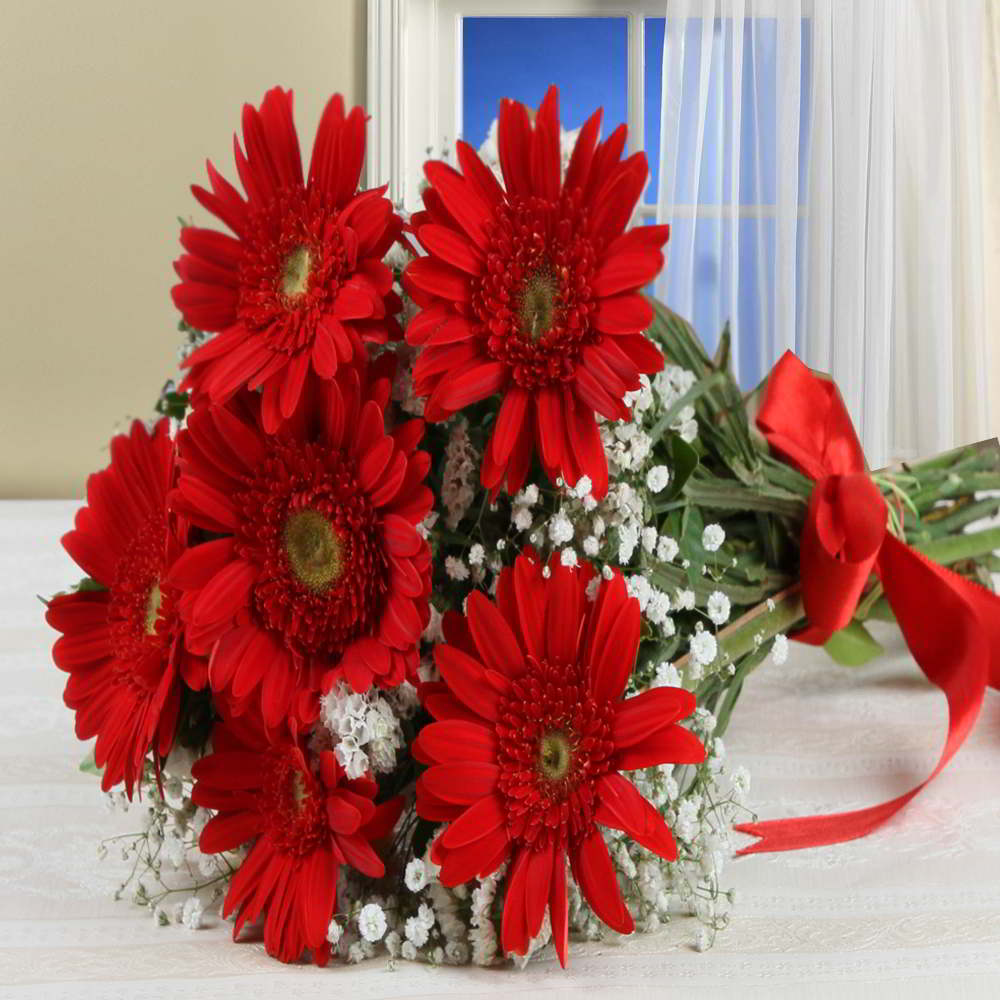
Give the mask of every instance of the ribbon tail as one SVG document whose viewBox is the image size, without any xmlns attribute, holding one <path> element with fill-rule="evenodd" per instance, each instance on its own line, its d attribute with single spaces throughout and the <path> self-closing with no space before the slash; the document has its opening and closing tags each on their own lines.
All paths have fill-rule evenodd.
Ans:
<svg viewBox="0 0 1000 1000">
<path fill-rule="evenodd" d="M 890 801 L 856 811 L 734 825 L 734 831 L 758 837 L 758 841 L 736 852 L 738 856 L 761 853 L 788 851 L 840 843 L 863 837 L 873 832 L 907 804 L 927 782 Z"/>
<path fill-rule="evenodd" d="M 886 536 L 875 566 L 910 651 L 928 679 L 945 693 L 949 711 L 949 727 L 944 747 L 932 773 L 916 787 L 889 801 L 856 811 L 736 825 L 734 830 L 761 838 L 737 854 L 784 851 L 844 842 L 870 834 L 900 810 L 943 770 L 965 740 L 979 714 L 988 680 L 997 675 L 1000 644 L 1000 598 L 934 563 L 892 536 Z"/>
</svg>

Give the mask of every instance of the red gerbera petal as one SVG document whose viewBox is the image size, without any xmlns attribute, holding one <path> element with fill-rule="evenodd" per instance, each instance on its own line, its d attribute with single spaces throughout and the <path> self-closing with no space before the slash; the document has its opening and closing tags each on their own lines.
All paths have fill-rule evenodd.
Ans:
<svg viewBox="0 0 1000 1000">
<path fill-rule="evenodd" d="M 556 855 L 553 866 L 552 883 L 549 904 L 550 919 L 553 944 L 562 967 L 566 969 L 568 961 L 568 903 L 565 864 L 565 858 L 560 850 Z"/>
<path fill-rule="evenodd" d="M 613 929 L 622 934 L 630 934 L 634 929 L 634 922 L 624 902 L 606 845 L 600 832 L 595 827 L 580 843 L 571 855 L 572 868 L 574 876 L 587 901 L 600 919 Z"/>
<path fill-rule="evenodd" d="M 51 601 L 45 618 L 62 635 L 52 649 L 56 664 L 69 674 L 64 695 L 66 705 L 77 712 L 76 731 L 83 740 L 96 736 L 95 759 L 104 769 L 101 786 L 106 790 L 123 782 L 129 798 L 140 779 L 148 751 L 164 756 L 173 744 L 182 676 L 195 681 L 205 668 L 185 651 L 181 618 L 178 612 L 180 594 L 168 578 L 187 541 L 187 522 L 167 512 L 167 497 L 175 478 L 175 454 L 165 418 L 150 433 L 136 420 L 129 434 L 116 437 L 111 444 L 112 465 L 88 479 L 88 505 L 76 514 L 75 528 L 63 538 L 64 547 L 101 588 L 60 595 Z"/>
<path fill-rule="evenodd" d="M 221 404 L 240 388 L 268 384 L 267 425 L 272 430 L 295 409 L 307 372 L 329 379 L 335 373 L 342 344 L 335 331 L 342 329 L 347 340 L 382 342 L 398 328 L 392 317 L 402 309 L 381 260 L 403 226 L 382 190 L 357 192 L 364 151 L 364 111 L 355 107 L 347 116 L 339 94 L 330 100 L 318 129 L 308 181 L 304 180 L 299 146 L 292 115 L 292 93 L 276 87 L 266 94 L 259 110 L 245 105 L 242 122 L 245 153 L 236 141 L 234 154 L 246 201 L 208 165 L 213 194 L 195 187 L 197 199 L 233 231 L 236 238 L 209 230 L 185 228 L 180 239 L 186 252 L 174 265 L 182 281 L 172 289 L 173 300 L 191 326 L 226 337 L 226 350 L 220 351 L 213 340 L 203 345 L 183 363 L 190 369 L 182 385 Z M 366 325 L 369 316 L 380 320 L 380 326 Z"/>
<path fill-rule="evenodd" d="M 662 816 L 618 771 L 626 766 L 702 760 L 705 753 L 695 735 L 675 724 L 695 708 L 690 693 L 665 687 L 622 701 L 621 693 L 636 656 L 638 603 L 627 595 L 621 574 L 601 584 L 594 604 L 584 596 L 594 568 L 571 569 L 553 562 L 546 576 L 533 552 L 524 553 L 497 578 L 497 607 L 478 591 L 469 596 L 466 621 L 453 613 L 445 624 L 449 641 L 434 650 L 443 681 L 421 685 L 421 699 L 440 720 L 422 729 L 414 747 L 415 758 L 428 765 L 417 782 L 416 810 L 425 819 L 449 824 L 433 843 L 431 857 L 440 866 L 442 883 L 451 885 L 490 873 L 511 856 L 501 934 L 505 950 L 524 954 L 549 908 L 555 947 L 561 963 L 567 961 L 568 915 L 565 863 L 568 854 L 577 883 L 598 917 L 623 934 L 634 926 L 597 823 L 622 830 L 642 845 L 666 858 L 676 857 L 676 846 Z"/>
<path fill-rule="evenodd" d="M 649 173 L 641 152 L 623 162 L 624 126 L 599 144 L 600 112 L 591 117 L 581 130 L 565 177 L 560 177 L 558 94 L 554 87 L 547 92 L 533 123 L 523 105 L 504 100 L 499 113 L 498 145 L 504 188 L 466 144 L 458 144 L 459 172 L 444 163 L 428 163 L 424 169 L 430 184 L 414 226 L 428 254 L 409 263 L 403 280 L 422 309 L 409 324 L 407 341 L 425 348 L 415 367 L 414 390 L 427 398 L 426 419 L 438 421 L 497 391 L 504 396 L 482 466 L 481 479 L 494 495 L 504 484 L 512 494 L 522 485 L 535 448 L 549 477 L 576 480 L 589 475 L 597 499 L 607 492 L 606 462 L 594 419 L 595 411 L 611 421 L 628 418 L 622 396 L 638 387 L 638 374 L 658 371 L 664 362 L 657 348 L 641 335 L 652 320 L 652 309 L 639 292 L 661 268 L 668 227 L 642 227 L 623 235 Z"/>
<path fill-rule="evenodd" d="M 633 785 L 620 775 L 611 773 L 601 778 L 599 783 L 600 801 L 595 817 L 599 823 L 624 831 L 643 846 L 670 861 L 676 860 L 677 850 L 675 841 L 663 818 L 649 802 L 638 793 Z"/>
</svg>

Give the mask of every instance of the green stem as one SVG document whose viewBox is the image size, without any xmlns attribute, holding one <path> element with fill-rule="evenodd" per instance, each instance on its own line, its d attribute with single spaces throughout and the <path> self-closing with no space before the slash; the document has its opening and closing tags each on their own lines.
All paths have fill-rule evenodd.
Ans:
<svg viewBox="0 0 1000 1000">
<path fill-rule="evenodd" d="M 779 633 L 785 633 L 804 618 L 800 583 L 795 583 L 752 608 L 717 634 L 718 652 L 716 663 L 735 663 L 748 653 L 752 652 Z M 686 667 L 689 661 L 688 653 L 674 664 L 680 669 Z"/>
<path fill-rule="evenodd" d="M 762 458 L 762 464 L 767 478 L 770 483 L 798 496 L 807 501 L 814 487 L 814 481 L 801 474 L 790 466 L 774 458 L 766 453 Z"/>
<path fill-rule="evenodd" d="M 771 645 L 771 640 L 766 640 L 756 650 L 750 653 L 743 658 L 728 688 L 719 710 L 714 713 L 716 717 L 716 726 L 714 732 L 717 737 L 721 737 L 726 732 L 735 705 L 741 693 L 745 680 L 756 668 L 762 664 L 770 651 Z"/>
<path fill-rule="evenodd" d="M 771 572 L 763 581 L 755 585 L 743 585 L 731 583 L 725 579 L 713 580 L 699 577 L 692 583 L 686 571 L 673 565 L 660 563 L 653 566 L 650 571 L 650 580 L 660 588 L 669 592 L 676 588 L 693 590 L 699 602 L 704 601 L 713 592 L 717 590 L 725 594 L 732 603 L 739 605 L 751 605 L 761 601 L 790 582 L 791 578 L 776 571 Z"/>
<path fill-rule="evenodd" d="M 770 513 L 800 521 L 804 519 L 806 507 L 804 500 L 792 493 L 779 489 L 756 488 L 752 490 L 734 481 L 731 485 L 716 479 L 715 483 L 693 477 L 685 484 L 684 493 L 689 500 L 702 507 L 727 510 L 755 510 Z"/>
<path fill-rule="evenodd" d="M 981 465 L 985 468 L 997 469 L 999 456 L 997 439 L 990 439 L 971 445 L 961 447 L 931 458 L 912 463 L 905 463 L 905 470 L 921 479 L 936 472 L 944 478 L 950 473 L 965 469 L 970 466 Z"/>
<path fill-rule="evenodd" d="M 918 509 L 925 510 L 938 500 L 953 498 L 965 494 L 985 491 L 1000 490 L 1000 474 L 993 472 L 976 472 L 961 476 L 956 473 L 949 476 L 939 484 L 931 486 L 911 494 L 911 498 Z"/>
<path fill-rule="evenodd" d="M 968 559 L 975 559 L 1000 549 L 1000 526 L 972 533 L 952 535 L 944 538 L 938 538 L 912 546 L 933 561 L 946 566 Z"/>
<path fill-rule="evenodd" d="M 939 538 L 943 535 L 956 533 L 967 525 L 984 518 L 994 515 L 1000 507 L 1000 496 L 992 496 L 981 500 L 964 504 L 934 521 L 924 524 L 925 528 L 934 539 Z"/>
</svg>

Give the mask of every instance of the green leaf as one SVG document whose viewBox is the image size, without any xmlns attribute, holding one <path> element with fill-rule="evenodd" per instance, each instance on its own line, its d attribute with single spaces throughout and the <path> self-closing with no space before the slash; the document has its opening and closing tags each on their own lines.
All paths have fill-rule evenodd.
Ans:
<svg viewBox="0 0 1000 1000">
<path fill-rule="evenodd" d="M 103 768 L 97 767 L 94 752 L 92 748 L 80 763 L 78 768 L 81 772 L 99 776 L 103 775 Z"/>
<path fill-rule="evenodd" d="M 886 597 L 882 596 L 874 602 L 868 612 L 867 618 L 890 622 L 896 622 L 895 615 Z"/>
<path fill-rule="evenodd" d="M 666 355 L 673 362 L 692 371 L 700 378 L 710 370 L 711 364 L 700 341 L 689 323 L 656 299 L 648 297 L 654 311 L 654 320 L 647 333 L 666 347 Z"/>
<path fill-rule="evenodd" d="M 678 540 L 681 555 L 689 562 L 686 571 L 689 585 L 696 590 L 704 584 L 702 571 L 705 561 L 705 552 L 702 542 L 704 523 L 700 510 L 694 506 L 689 506 L 684 509 L 682 520 L 682 531 Z"/>
<path fill-rule="evenodd" d="M 655 442 L 669 429 L 670 425 L 676 422 L 682 410 L 713 390 L 724 385 L 729 377 L 726 373 L 720 372 L 705 377 L 697 381 L 691 388 L 672 403 L 659 419 L 649 434 Z"/>
<path fill-rule="evenodd" d="M 731 350 L 731 335 L 728 324 L 723 330 L 720 336 L 713 362 L 714 366 L 720 371 L 728 373 L 730 364 Z"/>
<path fill-rule="evenodd" d="M 878 656 L 884 651 L 882 646 L 872 637 L 863 624 L 857 621 L 853 621 L 844 628 L 835 633 L 824 645 L 824 649 L 833 660 L 843 666 L 853 667 L 862 666 Z"/>
<path fill-rule="evenodd" d="M 154 408 L 157 413 L 179 420 L 183 418 L 189 406 L 189 396 L 188 392 L 164 391 Z"/>
<path fill-rule="evenodd" d="M 768 568 L 757 552 L 743 553 L 737 556 L 735 565 L 730 568 L 748 582 L 758 582 L 765 579 L 768 574 Z"/>
<path fill-rule="evenodd" d="M 51 598 L 45 598 L 37 594 L 39 600 L 47 607 L 50 605 L 51 601 L 70 592 L 73 593 L 103 591 L 107 589 L 104 585 L 89 577 L 84 577 L 77 583 L 71 587 L 69 591 L 60 591 L 53 594 Z"/>
<path fill-rule="evenodd" d="M 764 643 L 754 651 L 745 655 L 736 666 L 734 675 L 722 700 L 715 713 L 717 721 L 714 733 L 721 737 L 727 730 L 731 715 L 737 701 L 740 696 L 745 680 L 764 660 L 771 651 L 773 644 L 773 639 Z"/>
<path fill-rule="evenodd" d="M 669 440 L 669 448 L 672 470 L 672 478 L 667 488 L 658 499 L 658 503 L 664 503 L 677 499 L 699 462 L 698 454 L 693 447 L 682 439 L 679 435 L 673 434 Z"/>
</svg>

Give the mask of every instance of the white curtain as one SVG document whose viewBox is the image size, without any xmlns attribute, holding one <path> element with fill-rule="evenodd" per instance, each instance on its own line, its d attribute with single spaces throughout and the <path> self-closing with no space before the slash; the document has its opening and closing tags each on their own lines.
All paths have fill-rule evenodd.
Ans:
<svg viewBox="0 0 1000 1000">
<path fill-rule="evenodd" d="M 984 280 L 987 348 L 992 352 L 989 367 L 988 398 L 992 403 L 989 414 L 991 434 L 1000 436 L 1000 0 L 989 0 L 986 6 L 986 25 L 983 33 L 984 67 L 983 149 L 984 239 L 986 246 L 986 260 Z"/>
<path fill-rule="evenodd" d="M 753 387 L 786 348 L 837 379 L 873 468 L 897 457 L 925 456 L 988 434 L 988 352 L 984 320 L 982 192 L 982 0 L 669 0 L 666 11 L 658 216 L 672 225 L 667 267 L 656 291 L 710 342 L 727 319 L 732 330 L 734 367 L 745 389 Z"/>
</svg>

